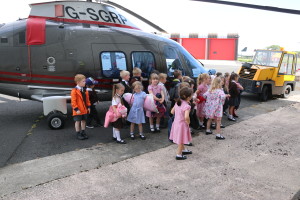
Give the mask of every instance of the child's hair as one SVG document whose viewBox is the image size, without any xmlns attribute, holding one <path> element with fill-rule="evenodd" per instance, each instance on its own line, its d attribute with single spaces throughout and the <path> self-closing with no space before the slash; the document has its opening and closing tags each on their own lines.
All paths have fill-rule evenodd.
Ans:
<svg viewBox="0 0 300 200">
<path fill-rule="evenodd" d="M 182 75 L 182 72 L 179 70 L 174 70 L 173 75 L 174 75 L 174 79 L 178 79 L 177 78 Z"/>
<path fill-rule="evenodd" d="M 136 67 L 134 67 L 132 72 L 134 77 L 135 76 L 141 75 L 142 72 L 140 68 Z"/>
<path fill-rule="evenodd" d="M 234 73 L 231 73 L 229 81 L 229 83 L 233 80 L 235 80 L 238 76 L 239 78 L 239 75 L 233 72 Z"/>
<path fill-rule="evenodd" d="M 187 80 L 191 78 L 188 76 L 183 76 L 182 79 L 183 83 L 186 79 Z"/>
<path fill-rule="evenodd" d="M 217 89 L 223 88 L 222 87 L 222 81 L 220 77 L 215 77 L 213 80 L 213 81 L 209 90 L 211 92 Z"/>
<path fill-rule="evenodd" d="M 166 79 L 167 78 L 167 74 L 163 73 L 160 73 L 159 76 L 159 80 Z"/>
<path fill-rule="evenodd" d="M 159 80 L 159 78 L 158 74 L 154 73 L 153 72 L 150 76 L 150 84 L 152 84 L 152 80 Z"/>
<path fill-rule="evenodd" d="M 180 97 L 178 101 L 177 100 L 177 105 L 180 106 L 181 106 L 182 100 L 186 100 L 188 98 L 192 96 L 193 92 L 193 90 L 191 88 L 187 87 L 182 87 L 184 88 L 180 89 L 179 93 L 179 97 Z"/>
<path fill-rule="evenodd" d="M 139 86 L 141 89 L 142 90 L 143 90 L 143 86 L 141 82 L 140 81 L 136 81 L 132 84 L 132 88 L 134 91 L 135 87 Z"/>
<path fill-rule="evenodd" d="M 125 70 L 122 70 L 120 73 L 120 77 L 123 78 L 128 75 L 130 75 L 130 72 Z"/>
<path fill-rule="evenodd" d="M 197 79 L 197 85 L 200 85 L 203 81 L 204 80 L 210 77 L 209 74 L 205 73 L 201 74 L 200 74 Z"/>
<path fill-rule="evenodd" d="M 124 88 L 125 89 L 124 85 L 120 83 L 116 83 L 118 84 L 114 84 L 113 87 L 112 93 L 112 97 L 114 97 L 116 93 L 116 90 L 119 89 Z"/>
<path fill-rule="evenodd" d="M 229 71 L 228 73 L 227 71 L 224 75 L 225 78 L 229 77 L 230 75 Z"/>
<path fill-rule="evenodd" d="M 216 75 L 216 77 L 218 77 L 222 76 L 222 72 L 217 72 Z"/>
<path fill-rule="evenodd" d="M 85 76 L 81 74 L 77 74 L 76 76 L 75 74 L 74 80 L 76 84 L 82 80 L 87 78 Z"/>
<path fill-rule="evenodd" d="M 183 81 L 187 83 L 188 83 L 190 87 L 193 85 L 195 85 L 195 81 L 193 79 L 189 78 Z"/>
<path fill-rule="evenodd" d="M 185 82 L 181 82 L 183 83 L 180 83 L 179 88 L 179 92 L 182 88 L 187 87 L 189 88 L 190 87 L 189 83 Z"/>
</svg>

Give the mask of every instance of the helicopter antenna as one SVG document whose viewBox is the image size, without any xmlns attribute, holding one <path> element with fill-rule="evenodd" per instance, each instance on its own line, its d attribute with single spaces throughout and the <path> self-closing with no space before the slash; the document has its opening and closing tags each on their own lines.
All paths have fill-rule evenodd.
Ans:
<svg viewBox="0 0 300 200">
<path fill-rule="evenodd" d="M 166 33 L 167 35 L 167 31 L 166 31 L 160 27 L 148 20 L 134 12 L 118 4 L 107 0 L 108 1 L 104 1 L 102 2 L 110 5 L 111 5 L 120 9 L 130 14 L 147 24 L 159 31 L 163 33 Z M 90 1 L 92 0 L 88 0 L 86 1 Z"/>
</svg>

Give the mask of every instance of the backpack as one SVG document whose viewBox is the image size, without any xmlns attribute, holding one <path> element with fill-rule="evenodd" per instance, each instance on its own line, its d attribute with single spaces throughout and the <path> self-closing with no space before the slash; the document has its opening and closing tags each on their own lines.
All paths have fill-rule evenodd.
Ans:
<svg viewBox="0 0 300 200">
<path fill-rule="evenodd" d="M 169 100 L 171 101 L 177 98 L 179 98 L 178 90 L 180 83 L 179 81 L 175 86 L 170 89 L 169 93 L 170 99 Z"/>
</svg>

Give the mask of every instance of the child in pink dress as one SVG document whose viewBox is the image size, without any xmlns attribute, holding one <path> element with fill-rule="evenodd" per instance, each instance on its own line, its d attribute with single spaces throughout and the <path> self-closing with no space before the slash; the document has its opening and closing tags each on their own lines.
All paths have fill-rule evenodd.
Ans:
<svg viewBox="0 0 300 200">
<path fill-rule="evenodd" d="M 158 85 L 159 81 L 159 77 L 157 74 L 153 73 L 152 73 L 150 77 L 150 85 L 148 86 L 148 90 L 149 94 L 153 94 L 154 100 L 160 103 L 161 104 L 163 104 L 165 96 L 164 98 L 164 96 L 163 87 L 160 85 Z M 146 111 L 146 116 L 149 117 L 150 129 L 153 134 L 155 131 L 154 126 L 153 119 L 156 118 L 156 131 L 159 132 L 160 132 L 160 121 L 161 117 L 163 117 L 165 112 L 161 112 L 153 114 L 152 112 L 148 111 Z M 158 94 L 160 94 L 161 98 L 157 98 Z M 162 106 L 165 108 L 163 105 Z"/>
<path fill-rule="evenodd" d="M 188 102 L 192 99 L 193 90 L 192 89 L 187 87 L 183 87 L 180 91 L 179 94 L 180 98 L 170 112 L 174 115 L 175 114 L 174 122 L 173 122 L 170 134 L 170 138 L 168 138 L 178 145 L 176 160 L 183 160 L 187 158 L 184 154 L 192 154 L 192 151 L 185 149 L 184 144 L 188 144 L 192 140 L 191 133 L 189 127 L 190 120 L 189 115 L 191 107 Z"/>
<path fill-rule="evenodd" d="M 213 81 L 210 89 L 203 95 L 206 99 L 205 108 L 205 114 L 208 119 L 206 129 L 206 134 L 212 134 L 212 132 L 210 129 L 211 123 L 214 118 L 216 121 L 216 130 L 217 136 L 216 134 L 216 139 L 222 140 L 225 139 L 220 133 L 221 120 L 223 115 L 223 105 L 228 95 L 225 95 L 225 94 L 222 88 L 222 82 L 221 78 L 217 77 L 213 79 Z"/>
<path fill-rule="evenodd" d="M 211 79 L 209 75 L 205 73 L 198 75 L 197 83 L 198 85 L 196 92 L 197 100 L 197 111 L 196 113 L 199 120 L 200 129 L 201 128 L 205 128 L 204 123 L 205 114 L 204 111 L 205 99 L 203 96 L 203 95 L 209 88 L 210 79 Z"/>
</svg>

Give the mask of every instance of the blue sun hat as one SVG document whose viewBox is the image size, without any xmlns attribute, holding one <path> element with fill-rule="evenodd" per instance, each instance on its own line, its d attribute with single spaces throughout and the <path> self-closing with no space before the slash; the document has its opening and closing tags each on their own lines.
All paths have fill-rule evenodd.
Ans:
<svg viewBox="0 0 300 200">
<path fill-rule="evenodd" d="M 216 74 L 216 70 L 214 69 L 209 69 L 208 72 L 209 75 L 215 75 Z"/>
<path fill-rule="evenodd" d="M 98 81 L 94 80 L 92 77 L 88 77 L 86 80 L 86 85 L 89 86 L 95 85 L 98 84 Z"/>
</svg>

